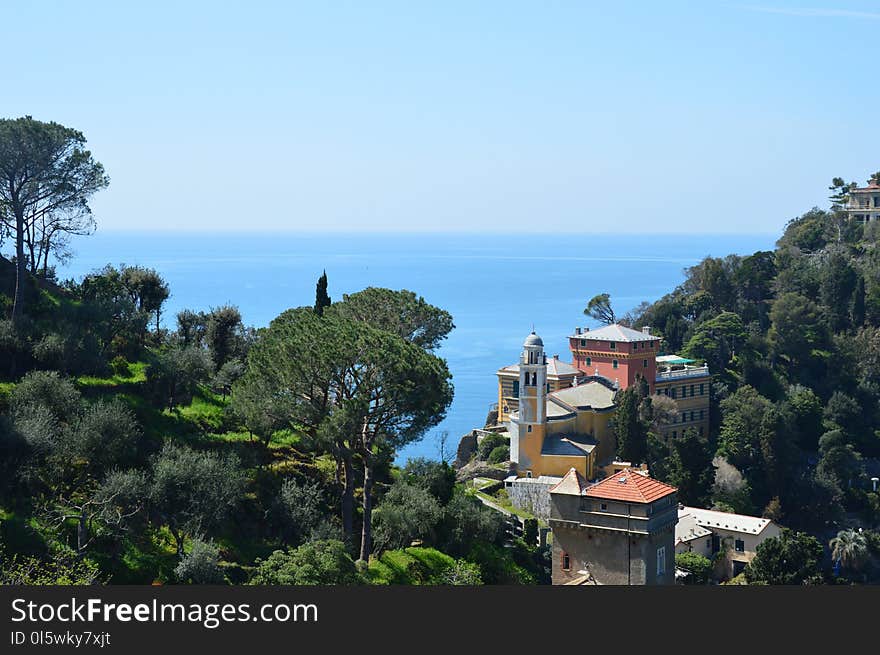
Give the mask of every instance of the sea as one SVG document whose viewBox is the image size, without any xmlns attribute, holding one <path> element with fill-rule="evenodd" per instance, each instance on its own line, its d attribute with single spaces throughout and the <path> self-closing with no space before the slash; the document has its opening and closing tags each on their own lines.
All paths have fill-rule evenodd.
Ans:
<svg viewBox="0 0 880 655">
<path fill-rule="evenodd" d="M 420 440 L 399 452 L 398 464 L 412 457 L 439 458 L 444 434 L 452 454 L 461 436 L 482 425 L 496 399 L 497 369 L 517 361 L 523 340 L 533 329 L 543 338 L 546 353 L 570 361 L 566 337 L 578 326 L 596 326 L 583 312 L 589 298 L 599 293 L 609 293 L 615 312 L 620 316 L 643 301 L 655 301 L 683 282 L 685 270 L 707 256 L 742 255 L 774 248 L 774 235 L 647 235 L 569 234 L 541 235 L 459 234 L 228 234 L 99 231 L 74 243 L 75 256 L 57 272 L 60 279 L 80 277 L 107 264 L 141 265 L 156 269 L 170 285 L 171 293 L 164 312 L 164 327 L 174 327 L 174 316 L 181 309 L 204 310 L 226 304 L 237 305 L 246 324 L 262 327 L 287 308 L 314 304 L 316 279 L 326 270 L 331 299 L 372 286 L 411 290 L 452 314 L 455 327 L 438 352 L 447 362 L 453 377 L 454 399 L 444 420 Z"/>
</svg>

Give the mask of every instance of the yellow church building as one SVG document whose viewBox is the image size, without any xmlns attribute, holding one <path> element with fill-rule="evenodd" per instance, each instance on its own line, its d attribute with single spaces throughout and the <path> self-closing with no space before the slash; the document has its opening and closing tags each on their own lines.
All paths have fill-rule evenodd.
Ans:
<svg viewBox="0 0 880 655">
<path fill-rule="evenodd" d="M 616 390 L 612 382 L 600 376 L 590 376 L 569 370 L 556 357 L 549 365 L 542 339 L 533 332 L 525 339 L 519 364 L 499 370 L 499 400 L 509 399 L 506 405 L 499 403 L 499 423 L 502 419 L 503 406 L 510 439 L 510 459 L 519 477 L 564 476 L 572 467 L 588 480 L 597 477 L 599 470 L 611 464 L 614 458 L 615 443 L 608 423 L 614 412 L 613 398 Z M 548 380 L 548 369 L 553 371 L 554 380 Z"/>
</svg>

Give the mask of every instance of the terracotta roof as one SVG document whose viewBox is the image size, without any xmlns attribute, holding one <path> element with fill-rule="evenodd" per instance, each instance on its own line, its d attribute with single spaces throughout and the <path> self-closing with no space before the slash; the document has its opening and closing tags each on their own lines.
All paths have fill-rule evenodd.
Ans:
<svg viewBox="0 0 880 655">
<path fill-rule="evenodd" d="M 604 341 L 627 342 L 637 342 L 660 341 L 660 337 L 649 334 L 618 324 L 611 324 L 592 330 L 588 330 L 578 334 L 573 334 L 568 338 L 581 339 L 591 339 Z"/>
<path fill-rule="evenodd" d="M 584 495 L 594 497 L 632 503 L 651 503 L 665 496 L 677 492 L 676 488 L 665 484 L 630 469 L 625 469 L 588 488 Z"/>
<path fill-rule="evenodd" d="M 573 466 L 557 484 L 550 488 L 549 492 L 559 494 L 580 496 L 584 495 L 584 492 L 588 485 L 586 480 Z"/>
</svg>

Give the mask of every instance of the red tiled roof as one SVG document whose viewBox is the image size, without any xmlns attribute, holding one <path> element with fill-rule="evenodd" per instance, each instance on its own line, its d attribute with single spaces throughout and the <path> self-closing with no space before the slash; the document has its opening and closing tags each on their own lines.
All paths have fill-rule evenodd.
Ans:
<svg viewBox="0 0 880 655">
<path fill-rule="evenodd" d="M 588 488 L 583 495 L 587 496 L 632 503 L 651 503 L 665 496 L 677 492 L 676 488 L 663 483 L 629 469 L 625 469 Z"/>
</svg>

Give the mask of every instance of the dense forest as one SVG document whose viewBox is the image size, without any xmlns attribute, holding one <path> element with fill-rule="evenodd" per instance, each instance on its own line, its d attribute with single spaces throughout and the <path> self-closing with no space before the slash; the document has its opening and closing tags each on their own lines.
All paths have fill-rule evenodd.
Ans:
<svg viewBox="0 0 880 655">
<path fill-rule="evenodd" d="M 880 498 L 871 479 L 880 473 L 880 224 L 850 221 L 842 207 L 849 189 L 856 187 L 835 177 L 829 210 L 815 208 L 788 222 L 774 249 L 745 256 L 709 257 L 687 271 L 684 283 L 654 303 L 643 303 L 623 319 L 636 327 L 649 326 L 663 338 L 662 348 L 708 364 L 713 375 L 711 407 L 712 431 L 704 439 L 691 432 L 669 444 L 655 437 L 656 427 L 670 418 L 669 399 L 635 388 L 618 397 L 617 438 L 622 457 L 648 463 L 653 476 L 677 486 L 686 504 L 766 517 L 813 538 L 810 547 L 831 544 L 812 571 L 818 576 L 821 559 L 843 578 L 876 580 L 880 575 Z M 586 312 L 601 320 L 611 310 L 607 293 L 593 298 Z M 840 540 L 846 541 L 851 552 L 840 555 Z M 880 182 L 879 172 L 868 182 Z"/>
</svg>

